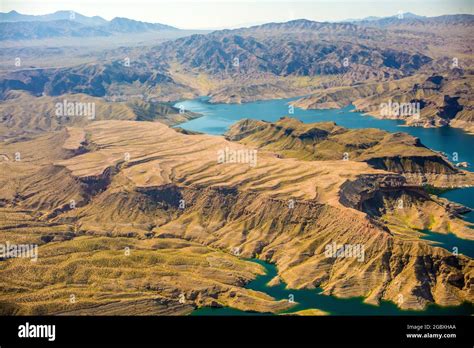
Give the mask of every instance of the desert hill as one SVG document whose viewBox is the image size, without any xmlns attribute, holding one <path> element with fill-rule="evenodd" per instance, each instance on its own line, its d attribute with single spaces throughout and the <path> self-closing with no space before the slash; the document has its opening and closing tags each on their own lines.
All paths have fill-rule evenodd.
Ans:
<svg viewBox="0 0 474 348">
<path fill-rule="evenodd" d="M 383 299 L 396 302 L 403 294 L 402 308 L 423 308 L 428 304 L 453 305 L 472 300 L 472 259 L 455 254 L 419 239 L 421 228 L 431 228 L 441 233 L 452 232 L 463 238 L 473 238 L 471 229 L 448 207 L 418 187 L 408 184 L 403 176 L 372 168 L 367 163 L 349 160 L 303 160 L 283 157 L 277 148 L 271 151 L 229 141 L 221 137 L 180 133 L 161 123 L 118 120 L 104 120 L 38 135 L 31 139 L 1 144 L 1 152 L 11 159 L 16 151 L 22 154 L 20 161 L 7 160 L 2 163 L 1 191 L 3 235 L 40 244 L 38 261 L 25 272 L 19 272 L 29 260 L 13 259 L 1 262 L 2 293 L 0 299 L 9 313 L 121 314 L 132 304 L 138 310 L 144 306 L 152 313 L 181 314 L 201 305 L 227 306 L 256 311 L 279 311 L 289 306 L 242 287 L 262 270 L 239 257 L 256 257 L 277 264 L 280 279 L 293 288 L 313 288 L 321 285 L 325 293 L 343 297 L 364 296 L 371 304 Z M 353 258 L 329 258 L 324 254 L 325 245 L 332 243 L 364 245 L 365 258 L 361 261 Z M 228 149 L 238 151 L 258 151 L 256 163 L 218 163 L 218 153 Z M 365 208 L 367 198 L 379 202 L 380 217 Z M 403 209 L 395 211 L 396 217 L 388 214 L 401 198 L 404 203 Z M 47 239 L 36 231 L 36 225 L 49 230 Z M 78 302 L 68 302 L 71 294 L 77 294 Z M 330 130 L 338 126 L 325 124 L 320 127 Z M 123 254 L 126 247 L 131 249 L 131 257 Z"/>
<path fill-rule="evenodd" d="M 275 151 L 284 156 L 307 160 L 340 160 L 363 161 L 376 168 L 399 173 L 405 176 L 409 182 L 419 185 L 426 184 L 439 187 L 470 185 L 474 177 L 468 172 L 462 171 L 455 167 L 443 156 L 427 148 L 416 138 L 405 133 L 391 133 L 377 129 L 348 129 L 338 126 L 333 122 L 305 124 L 296 119 L 285 117 L 274 123 L 247 119 L 235 123 L 225 135 L 230 140 L 257 147 L 263 150 Z"/>
<path fill-rule="evenodd" d="M 282 23 L 273 23 L 231 30 L 220 30 L 205 34 L 194 34 L 154 45 L 103 53 L 104 59 L 82 64 L 45 69 L 14 67 L 0 74 L 0 99 L 7 99 L 10 91 L 21 90 L 36 96 L 53 96 L 81 93 L 97 97 L 131 99 L 138 95 L 165 102 L 206 95 L 210 97 L 211 102 L 243 102 L 264 99 L 307 96 L 294 105 L 309 108 L 333 107 L 355 103 L 361 110 L 374 114 L 380 103 L 389 99 L 399 102 L 418 100 L 422 105 L 422 118 L 418 123 L 408 120 L 410 124 L 422 126 L 439 126 L 450 125 L 470 130 L 472 126 L 471 83 L 473 61 L 471 55 L 473 41 L 469 34 L 474 26 L 473 15 L 456 15 L 424 18 L 413 16 L 401 19 L 395 17 L 350 23 L 336 23 L 318 22 L 301 19 Z M 106 25 L 84 27 L 88 30 L 102 30 L 106 36 L 109 25 L 120 31 L 148 30 L 150 24 L 123 19 L 115 19 Z M 432 76 L 441 76 L 444 80 L 436 89 L 428 81 Z M 35 31 L 35 25 L 47 25 L 50 21 L 36 21 L 24 30 Z M 18 56 L 18 49 L 11 49 L 12 58 Z M 22 22 L 5 22 L 1 25 L 18 25 Z M 70 30 L 84 30 L 74 25 Z M 15 35 L 20 35 L 22 31 L 14 30 Z M 40 50 L 38 54 L 48 54 Z"/>
<path fill-rule="evenodd" d="M 165 30 L 170 30 L 174 31 L 179 29 L 170 26 L 158 23 L 149 23 L 118 17 L 108 21 L 98 16 L 88 17 L 72 11 L 58 11 L 54 13 L 46 15 L 24 15 L 14 11 L 6 13 L 0 13 L 0 41 L 9 40 L 29 40 L 50 38 L 79 37 L 108 37 L 122 33 L 137 33 L 150 31 L 155 32 Z"/>
<path fill-rule="evenodd" d="M 56 131 L 70 126 L 81 127 L 95 120 L 106 120 L 110 119 L 121 120 L 156 121 L 171 125 L 187 121 L 199 116 L 198 114 L 176 108 L 169 104 L 138 98 L 127 101 L 114 101 L 82 94 L 67 94 L 55 97 L 44 96 L 36 97 L 20 92 L 10 92 L 9 97 L 6 101 L 0 104 L 0 111 L 2 115 L 0 122 L 0 139 L 5 139 L 17 136 L 23 136 L 42 133 L 48 131 Z M 68 115 L 67 112 L 59 113 L 57 111 L 66 111 L 71 104 L 74 108 L 76 104 L 84 105 L 84 111 L 91 111 L 91 114 L 77 115 L 79 114 Z"/>
<path fill-rule="evenodd" d="M 381 118 L 401 119 L 411 126 L 433 127 L 450 125 L 454 127 L 462 128 L 469 132 L 473 131 L 473 111 L 472 98 L 473 76 L 472 71 L 465 71 L 461 69 L 453 69 L 434 75 L 418 75 L 391 82 L 361 84 L 356 86 L 344 87 L 336 87 L 317 91 L 313 94 L 300 99 L 293 103 L 294 106 L 309 109 L 340 108 L 353 103 L 359 111 Z M 418 105 L 419 111 L 405 114 L 400 112 L 384 113 L 383 105 L 387 105 L 391 103 L 401 105 Z"/>
</svg>

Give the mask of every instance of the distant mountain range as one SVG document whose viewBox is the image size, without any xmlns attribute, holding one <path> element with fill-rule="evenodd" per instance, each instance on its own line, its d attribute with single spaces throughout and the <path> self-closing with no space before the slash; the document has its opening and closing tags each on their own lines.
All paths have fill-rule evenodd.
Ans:
<svg viewBox="0 0 474 348">
<path fill-rule="evenodd" d="M 327 298 L 352 298 L 384 313 L 404 314 L 395 308 L 426 314 L 454 312 L 472 313 L 474 274 L 474 259 L 465 255 L 468 243 L 450 251 L 456 243 L 434 244 L 423 237 L 426 233 L 474 241 L 473 225 L 460 216 L 472 210 L 434 194 L 452 188 L 474 187 L 474 173 L 459 169 L 448 157 L 461 166 L 471 145 L 461 146 L 467 136 L 443 130 L 416 132 L 429 140 L 428 134 L 445 134 L 431 142 L 447 154 L 429 150 L 417 137 L 399 132 L 405 128 L 376 129 L 346 113 L 351 110 L 423 127 L 453 126 L 474 132 L 474 73 L 473 40 L 474 16 L 456 16 L 368 19 L 355 23 L 316 22 L 304 19 L 192 35 L 172 27 L 117 18 L 111 21 L 62 11 L 53 15 L 24 17 L 16 12 L 1 15 L 7 19 L 0 23 L 0 40 L 58 37 L 50 42 L 3 41 L 0 57 L 0 237 L 38 247 L 38 263 L 4 254 L 0 259 L 0 315 L 188 315 L 201 308 L 230 308 L 252 314 L 327 315 L 319 306 L 303 310 L 281 297 L 275 299 L 247 285 L 266 269 L 245 260 L 258 259 L 275 265 L 264 284 L 282 289 L 320 289 Z M 185 101 L 204 96 L 209 103 L 237 103 L 267 99 L 300 97 L 236 109 L 218 106 L 229 116 L 206 125 L 211 130 L 223 121 L 237 120 L 222 137 L 171 127 L 203 115 L 187 111 Z M 355 109 L 307 114 L 299 119 L 277 116 L 313 109 L 342 108 L 352 104 Z M 332 122 L 311 122 L 338 114 L 349 121 L 354 129 L 347 129 Z M 160 37 L 164 40 L 141 43 L 140 36 Z M 357 246 L 357 254 L 350 249 L 340 255 L 341 246 Z M 110 41 L 119 41 L 120 47 L 108 48 Z M 47 65 L 39 65 L 37 60 L 51 58 Z M 430 312 L 434 304 L 447 310 Z M 89 59 L 76 64 L 77 54 Z M 108 37 L 104 40 L 81 39 L 96 36 Z M 71 293 L 80 300 L 67 301 Z M 274 122 L 258 121 L 271 116 Z M 84 45 L 70 47 L 74 40 Z"/>
<path fill-rule="evenodd" d="M 4 76 L 0 84 L 2 98 L 8 90 L 26 90 L 38 95 L 44 94 L 56 96 L 65 93 L 84 93 L 96 96 L 104 96 L 109 94 L 108 90 L 111 85 L 130 85 L 136 82 L 147 88 L 154 88 L 158 84 L 172 84 L 174 89 L 180 87 L 181 83 L 175 79 L 173 64 L 177 62 L 186 76 L 191 77 L 195 70 L 215 79 L 228 79 L 235 88 L 238 80 L 250 78 L 256 79 L 291 76 L 349 75 L 351 79 L 361 81 L 372 78 L 386 79 L 392 77 L 399 78 L 413 73 L 425 65 L 431 62 L 431 58 L 414 50 L 392 48 L 393 39 L 386 31 L 376 28 L 367 28 L 348 23 L 323 23 L 304 20 L 297 20 L 284 23 L 271 23 L 250 28 L 217 31 L 206 35 L 198 34 L 166 42 L 158 46 L 140 49 L 137 59 L 128 67 L 119 62 L 102 62 L 92 65 L 86 65 L 69 68 L 31 71 L 16 71 Z M 54 21 L 50 22 L 32 22 L 24 29 L 35 31 L 34 25 L 41 23 L 46 24 L 70 21 Z M 82 27 L 103 31 L 103 36 L 109 34 L 103 30 L 104 26 Z M 78 27 L 72 26 L 67 29 L 77 31 Z M 72 32 L 72 35 L 81 35 L 83 32 Z M 410 48 L 414 45 L 405 45 Z"/>
<path fill-rule="evenodd" d="M 473 15 L 466 14 L 446 15 L 434 17 L 427 17 L 415 15 L 410 13 L 400 15 L 376 19 L 367 18 L 362 20 L 351 22 L 361 26 L 369 26 L 383 28 L 397 28 L 410 30 L 414 28 L 418 30 L 422 28 L 426 30 L 435 29 L 441 25 L 456 26 L 463 26 L 472 25 Z"/>
<path fill-rule="evenodd" d="M 414 13 L 407 12 L 405 13 L 401 13 L 393 16 L 385 17 L 370 16 L 368 17 L 356 19 L 348 19 L 341 21 L 344 22 L 358 22 L 373 21 L 377 21 L 383 19 L 393 18 L 402 19 L 418 19 L 427 18 L 427 17 L 414 14 Z"/>
<path fill-rule="evenodd" d="M 254 77 L 259 73 L 267 73 L 279 76 L 307 76 L 343 74 L 349 71 L 349 65 L 362 72 L 372 74 L 406 74 L 418 69 L 432 59 L 418 53 L 404 52 L 386 47 L 367 46 L 356 41 L 367 37 L 372 33 L 383 37 L 385 33 L 380 33 L 377 29 L 361 28 L 352 24 L 330 23 L 322 23 L 305 20 L 297 20 L 285 23 L 272 23 L 245 29 L 215 32 L 207 35 L 194 35 L 163 44 L 163 48 L 156 57 L 160 61 L 163 57 L 165 61 L 177 61 L 183 66 L 189 69 L 198 68 L 212 75 L 217 74 L 232 75 L 238 73 L 235 64 L 238 60 L 238 71 Z M 345 39 L 354 37 L 354 42 L 349 42 Z M 347 58 L 346 65 L 343 61 Z"/>
<path fill-rule="evenodd" d="M 207 34 L 196 34 L 150 46 L 128 49 L 127 55 L 134 57 L 127 66 L 121 59 L 102 60 L 76 66 L 40 69 L 34 67 L 3 72 L 0 78 L 0 99 L 9 99 L 12 91 L 25 91 L 36 96 L 53 96 L 82 93 L 97 97 L 113 98 L 117 96 L 126 100 L 127 96 L 142 95 L 145 99 L 167 101 L 206 95 L 214 102 L 237 102 L 308 95 L 299 107 L 312 108 L 333 103 L 333 107 L 341 107 L 360 99 L 360 108 L 369 113 L 372 106 L 383 102 L 376 97 L 398 100 L 406 95 L 427 105 L 423 112 L 430 110 L 429 126 L 445 124 L 454 119 L 464 122 L 463 128 L 470 129 L 471 71 L 471 59 L 461 59 L 455 75 L 452 71 L 453 57 L 460 57 L 470 51 L 469 40 L 459 34 L 472 32 L 474 25 L 474 15 L 456 15 L 420 19 L 416 18 L 404 19 L 405 24 L 400 26 L 398 18 L 371 21 L 367 24 L 316 22 L 303 19 L 280 23 L 272 23 L 240 29 L 215 31 Z M 59 23 L 68 30 L 67 35 L 112 35 L 125 27 L 128 32 L 147 30 L 149 23 L 135 22 L 131 27 L 129 20 L 116 19 L 99 26 L 77 26 L 66 20 L 28 22 L 24 29 L 36 34 L 38 24 L 48 25 Z M 447 80 L 443 88 L 417 88 L 417 84 L 422 84 L 433 74 L 441 76 Z M 4 25 L 23 23 L 4 22 Z"/>
<path fill-rule="evenodd" d="M 52 14 L 40 15 L 25 15 L 13 10 L 7 13 L 0 12 L 0 40 L 25 40 L 61 37 L 105 37 L 120 34 L 149 32 L 167 30 L 180 30 L 174 27 L 159 23 L 151 23 L 117 17 L 109 21 L 99 16 L 88 17 L 73 11 L 58 11 Z M 437 30 L 438 25 L 471 25 L 473 15 L 447 15 L 435 17 L 426 17 L 407 12 L 388 17 L 368 17 L 360 19 L 349 19 L 334 23 L 340 26 L 355 25 L 360 27 L 387 28 L 394 28 L 408 30 L 419 30 L 430 31 Z M 303 19 L 299 19 L 285 23 L 269 23 L 248 28 L 237 29 L 238 31 L 258 28 L 259 31 L 278 30 L 290 31 L 326 30 L 328 22 L 317 22 Z"/>
<path fill-rule="evenodd" d="M 68 20 L 74 20 L 84 25 L 95 26 L 105 25 L 109 22 L 103 18 L 99 16 L 88 17 L 73 11 L 58 11 L 54 13 L 50 14 L 42 15 L 27 15 L 19 13 L 16 11 L 11 11 L 7 13 L 0 12 L 0 22 L 24 22 L 39 21 L 43 22 L 47 21 Z"/>
<path fill-rule="evenodd" d="M 40 39 L 58 37 L 104 37 L 122 33 L 135 33 L 166 30 L 178 30 L 177 28 L 159 23 L 150 23 L 117 17 L 109 21 L 98 16 L 88 17 L 72 11 L 59 11 L 52 14 L 42 15 L 27 15 L 21 14 L 15 11 L 11 11 L 7 13 L 0 13 L 0 40 L 19 40 Z"/>
</svg>

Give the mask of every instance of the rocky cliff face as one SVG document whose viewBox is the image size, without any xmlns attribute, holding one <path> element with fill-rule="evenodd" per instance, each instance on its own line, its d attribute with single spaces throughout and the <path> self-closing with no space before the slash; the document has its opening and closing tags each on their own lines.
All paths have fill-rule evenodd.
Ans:
<svg viewBox="0 0 474 348">
<path fill-rule="evenodd" d="M 0 104 L 0 111 L 2 115 L 0 119 L 0 139 L 7 139 L 14 136 L 26 136 L 38 134 L 50 131 L 58 131 L 67 127 L 82 127 L 96 120 L 103 120 L 112 119 L 119 120 L 156 121 L 171 125 L 183 122 L 198 117 L 198 114 L 187 111 L 182 111 L 168 104 L 136 98 L 128 102 L 110 101 L 84 94 L 66 94 L 54 97 L 43 96 L 39 97 L 34 97 L 23 92 L 16 91 L 8 93 L 8 99 Z M 90 106 L 93 114 L 81 114 L 74 112 L 70 115 L 58 113 L 58 106 L 66 108 L 70 105 L 74 106 L 81 103 L 86 108 Z"/>
<path fill-rule="evenodd" d="M 251 120 L 243 120 L 238 122 L 230 128 L 226 135 L 228 139 L 255 146 L 264 150 L 275 151 L 286 157 L 292 157 L 307 160 L 334 160 L 341 159 L 365 162 L 375 168 L 402 174 L 412 185 L 419 185 L 428 184 L 433 186 L 446 187 L 469 185 L 474 183 L 473 174 L 457 169 L 447 160 L 439 154 L 425 147 L 418 139 L 403 133 L 392 134 L 384 131 L 373 129 L 351 130 L 340 127 L 333 123 L 321 123 L 305 124 L 295 119 L 283 118 L 275 123 Z"/>
<path fill-rule="evenodd" d="M 235 102 L 256 99 L 307 95 L 311 93 L 319 94 L 322 89 L 336 86 L 354 87 L 357 91 L 360 84 L 391 82 L 419 73 L 438 71 L 447 66 L 452 57 L 465 57 L 469 51 L 471 42 L 461 39 L 472 31 L 472 17 L 463 18 L 464 26 L 456 26 L 454 32 L 441 23 L 440 30 L 428 35 L 421 29 L 408 32 L 389 27 L 376 28 L 350 23 L 323 23 L 304 20 L 297 20 L 284 23 L 273 23 L 241 29 L 215 31 L 206 35 L 192 35 L 151 47 L 130 49 L 125 54 L 133 59 L 125 66 L 122 60 L 110 60 L 64 68 L 9 71 L 0 76 L 0 98 L 5 99 L 10 90 L 22 90 L 38 96 L 43 94 L 52 96 L 75 93 L 83 93 L 98 97 L 114 95 L 126 97 L 135 94 L 143 94 L 164 100 L 178 100 L 185 96 L 210 95 L 213 101 Z M 138 27 L 149 27 L 143 23 L 128 21 L 126 26 L 134 30 Z M 463 66 L 470 67 L 473 61 L 463 59 Z M 123 26 L 123 19 L 119 19 L 119 27 Z M 436 47 L 427 52 L 427 46 Z"/>
<path fill-rule="evenodd" d="M 462 128 L 470 132 L 473 127 L 472 87 L 473 83 L 472 71 L 456 68 L 448 69 L 442 68 L 441 72 L 431 75 L 420 74 L 395 81 L 375 83 L 366 83 L 350 87 L 336 87 L 329 89 L 322 89 L 309 96 L 302 98 L 294 103 L 295 106 L 310 109 L 340 108 L 353 103 L 358 110 L 379 118 L 401 119 L 411 126 L 436 127 L 449 125 Z M 413 104 L 417 108 L 416 112 L 406 112 L 394 110 L 386 113 L 384 108 L 386 104 L 408 105 Z"/>
<path fill-rule="evenodd" d="M 256 149 L 220 137 L 181 134 L 161 124 L 129 121 L 98 121 L 83 127 L 88 143 L 86 151 L 74 152 L 74 145 L 81 146 L 74 129 L 28 142 L 14 143 L 1 149 L 8 154 L 18 147 L 26 154 L 24 162 L 6 162 L 7 173 L 18 173 L 15 179 L 4 173 L 0 181 L 9 191 L 2 190 L 2 214 L 8 218 L 1 229 L 17 240 L 38 240 L 40 235 L 33 233 L 36 225 L 48 230 L 51 238 L 40 241 L 38 262 L 18 279 L 18 272 L 29 260 L 11 260 L 1 263 L 0 275 L 4 289 L 0 298 L 18 313 L 117 313 L 131 304 L 138 306 L 153 299 L 155 313 L 182 313 L 200 305 L 229 306 L 246 310 L 277 311 L 287 307 L 287 303 L 276 302 L 262 294 L 242 288 L 262 269 L 239 258 L 256 257 L 275 263 L 278 268 L 278 278 L 292 288 L 322 287 L 325 293 L 343 297 L 364 296 L 369 303 L 376 303 L 382 299 L 396 302 L 400 307 L 422 309 L 428 304 L 455 305 L 474 299 L 472 291 L 473 267 L 471 259 L 428 244 L 410 224 L 396 227 L 390 214 L 400 195 L 404 198 L 403 215 L 429 220 L 427 210 L 443 230 L 443 222 L 449 221 L 451 232 L 472 239 L 472 231 L 444 205 L 437 202 L 418 187 L 410 187 L 403 176 L 371 168 L 365 162 L 336 160 L 300 160 L 292 158 L 279 158 L 278 151 L 259 150 L 256 166 L 243 162 L 219 162 L 217 156 L 222 149 L 246 151 Z M 55 178 L 39 193 L 31 189 L 51 166 L 59 169 Z M 27 148 L 65 144 L 67 148 L 45 158 Z M 327 123 L 321 131 L 305 130 L 309 138 L 317 139 L 339 127 Z M 342 255 L 327 253 L 330 245 L 349 247 L 352 251 Z M 83 300 L 76 305 L 64 302 L 71 292 Z M 67 203 L 74 196 L 77 203 L 73 208 Z M 62 183 L 68 187 L 71 193 L 65 194 Z M 128 246 L 131 255 L 123 255 Z M 183 306 L 181 294 L 189 307 Z"/>
</svg>

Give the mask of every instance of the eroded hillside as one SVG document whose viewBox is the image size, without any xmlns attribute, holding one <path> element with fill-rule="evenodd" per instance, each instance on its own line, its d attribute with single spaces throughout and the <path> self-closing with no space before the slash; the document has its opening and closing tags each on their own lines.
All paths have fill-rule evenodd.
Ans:
<svg viewBox="0 0 474 348">
<path fill-rule="evenodd" d="M 59 66 L 55 68 L 13 68 L 0 73 L 0 99 L 7 99 L 11 91 L 24 91 L 36 96 L 55 96 L 77 94 L 129 100 L 140 94 L 160 101 L 172 101 L 209 95 L 211 102 L 236 103 L 267 99 L 307 96 L 294 105 L 305 108 L 318 108 L 339 107 L 353 103 L 361 110 L 377 116 L 380 112 L 380 104 L 391 101 L 399 103 L 416 102 L 420 104 L 421 118 L 413 119 L 412 115 L 394 115 L 390 117 L 406 119 L 411 125 L 430 126 L 442 126 L 449 125 L 473 131 L 472 93 L 472 35 L 474 20 L 470 14 L 417 19 L 403 19 L 391 18 L 388 22 L 378 21 L 367 23 L 338 23 L 316 22 L 302 19 L 281 23 L 273 23 L 232 30 L 220 30 L 210 33 L 187 36 L 151 47 L 125 48 L 103 53 L 104 59 L 73 66 Z M 431 76 L 442 76 L 441 82 L 430 80 Z M 407 29 L 400 29 L 406 23 Z"/>
<path fill-rule="evenodd" d="M 473 107 L 472 103 L 473 77 L 472 71 L 455 68 L 431 75 L 417 75 L 395 81 L 380 83 L 367 83 L 349 87 L 337 87 L 321 90 L 309 96 L 297 100 L 293 105 L 301 108 L 310 109 L 340 108 L 353 103 L 357 110 L 379 118 L 404 120 L 410 126 L 436 127 L 449 125 L 455 127 L 462 128 L 469 132 L 473 132 Z M 408 106 L 406 113 L 402 108 Z M 390 110 L 386 107 L 390 105 Z"/>
<path fill-rule="evenodd" d="M 378 129 L 349 129 L 339 126 L 333 122 L 305 124 L 296 119 L 285 117 L 274 123 L 248 119 L 242 120 L 233 125 L 225 135 L 229 140 L 238 141 L 243 144 L 255 146 L 261 149 L 277 152 L 283 156 L 307 160 L 345 160 L 366 162 L 372 167 L 402 174 L 412 185 L 429 185 L 437 187 L 449 187 L 470 186 L 474 181 L 474 176 L 469 172 L 458 169 L 442 155 L 429 149 L 422 144 L 419 139 L 405 133 L 391 133 Z"/>
<path fill-rule="evenodd" d="M 263 312 L 278 312 L 290 306 L 286 301 L 278 302 L 261 293 L 244 288 L 245 284 L 264 270 L 242 258 L 255 257 L 277 264 L 278 278 L 292 288 L 323 288 L 325 293 L 343 297 L 363 296 L 372 304 L 382 299 L 395 302 L 403 308 L 425 309 L 426 304 L 457 305 L 464 301 L 472 302 L 473 261 L 468 257 L 454 254 L 420 239 L 419 229 L 431 227 L 441 233 L 452 232 L 463 238 L 474 239 L 472 231 L 454 210 L 424 192 L 422 187 L 407 183 L 404 175 L 373 168 L 361 160 L 330 158 L 305 160 L 287 157 L 283 148 L 258 148 L 253 144 L 242 144 L 215 136 L 180 133 L 161 123 L 118 120 L 105 120 L 61 129 L 26 139 L 2 143 L 0 152 L 4 154 L 0 179 L 1 231 L 2 240 L 40 244 L 36 263 L 26 259 L 10 259 L 0 262 L 1 299 L 5 313 L 78 314 L 130 314 L 131 308 L 138 314 L 184 314 L 199 306 L 226 306 Z M 325 255 L 325 247 L 331 243 L 363 246 L 364 258 L 333 258 Z M 391 202 L 402 198 L 404 206 L 396 213 L 409 217 L 395 227 L 388 214 Z M 257 153 L 253 162 L 218 159 L 222 151 L 237 154 Z M 376 213 L 365 209 L 367 198 L 383 202 Z M 338 126 L 326 124 L 326 132 L 336 131 Z M 386 194 L 390 188 L 400 193 L 395 197 Z M 408 149 L 417 144 L 402 142 Z M 376 133 L 377 140 L 386 137 Z"/>
</svg>

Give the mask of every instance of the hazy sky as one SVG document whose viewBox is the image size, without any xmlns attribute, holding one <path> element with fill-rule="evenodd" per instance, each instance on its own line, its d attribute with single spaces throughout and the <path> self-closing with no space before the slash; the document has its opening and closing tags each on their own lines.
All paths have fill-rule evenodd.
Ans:
<svg viewBox="0 0 474 348">
<path fill-rule="evenodd" d="M 361 18 L 369 16 L 388 16 L 395 15 L 400 11 L 429 16 L 460 13 L 474 13 L 474 0 L 347 0 L 343 1 L 319 0 L 302 0 L 298 1 L 278 0 L 242 0 L 238 1 L 226 0 L 203 1 L 199 0 L 83 0 L 0 0 L 0 12 L 7 12 L 13 10 L 26 14 L 43 14 L 50 13 L 60 10 L 71 10 L 89 16 L 98 15 L 109 20 L 115 17 L 123 17 L 150 22 L 156 22 L 170 25 L 185 29 L 231 28 L 268 22 L 279 22 L 302 18 L 320 21 L 335 21 L 350 18 Z"/>
</svg>

